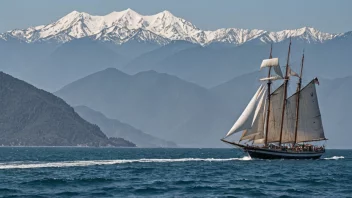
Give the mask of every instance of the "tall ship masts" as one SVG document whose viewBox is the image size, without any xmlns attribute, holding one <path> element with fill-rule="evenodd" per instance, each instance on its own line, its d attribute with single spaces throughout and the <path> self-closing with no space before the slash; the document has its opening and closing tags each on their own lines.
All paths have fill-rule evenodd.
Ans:
<svg viewBox="0 0 352 198">
<path fill-rule="evenodd" d="M 310 142 L 326 140 L 323 128 L 316 90 L 316 84 L 318 84 L 318 79 L 316 78 L 309 82 L 305 87 L 301 88 L 304 58 L 303 53 L 301 65 L 300 75 L 294 72 L 289 64 L 291 48 L 291 41 L 290 39 L 285 75 L 283 75 L 281 69 L 278 58 L 272 58 L 272 46 L 270 49 L 270 54 L 269 59 L 263 60 L 260 69 L 268 67 L 268 76 L 259 80 L 266 82 L 267 86 L 260 85 L 258 89 L 241 115 L 226 135 L 222 140 L 225 142 L 241 148 L 249 153 L 251 156 L 261 158 L 292 158 L 297 159 L 318 158 L 325 152 L 325 148 L 310 144 Z M 287 98 L 289 80 L 294 76 L 298 78 L 297 92 Z M 228 141 L 227 138 L 239 132 L 243 132 L 238 141 Z M 271 86 L 273 81 L 279 81 L 283 80 L 280 86 L 271 93 Z M 252 142 L 251 146 L 248 146 L 248 142 Z"/>
</svg>

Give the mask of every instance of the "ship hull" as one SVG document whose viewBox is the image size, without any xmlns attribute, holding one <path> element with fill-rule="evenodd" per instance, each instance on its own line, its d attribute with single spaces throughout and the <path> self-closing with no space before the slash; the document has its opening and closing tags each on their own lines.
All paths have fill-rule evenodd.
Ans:
<svg viewBox="0 0 352 198">
<path fill-rule="evenodd" d="M 324 151 L 316 152 L 299 152 L 285 151 L 274 149 L 261 148 L 243 145 L 232 142 L 229 142 L 225 140 L 221 140 L 239 148 L 248 153 L 251 158 L 264 159 L 318 159 L 325 153 Z"/>
<path fill-rule="evenodd" d="M 243 149 L 252 157 L 250 158 L 267 159 L 318 159 L 325 153 L 321 152 L 313 152 L 311 153 L 305 152 L 300 153 L 296 152 L 288 152 L 282 151 L 284 152 L 273 150 L 265 149 L 261 150 L 251 149 Z"/>
</svg>

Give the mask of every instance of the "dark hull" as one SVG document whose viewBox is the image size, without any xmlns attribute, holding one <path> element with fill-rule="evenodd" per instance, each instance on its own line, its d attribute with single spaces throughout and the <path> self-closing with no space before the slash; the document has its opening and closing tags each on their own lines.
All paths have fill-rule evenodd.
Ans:
<svg viewBox="0 0 352 198">
<path fill-rule="evenodd" d="M 316 152 L 298 152 L 284 151 L 273 149 L 260 148 L 238 144 L 233 142 L 229 142 L 225 140 L 221 140 L 223 141 L 230 144 L 240 148 L 249 154 L 251 158 L 266 159 L 318 159 L 325 153 L 324 151 Z"/>
<path fill-rule="evenodd" d="M 252 149 L 246 149 L 248 150 L 244 150 L 252 157 L 250 158 L 269 159 L 318 159 L 325 153 L 321 152 L 311 152 L 313 153 L 304 152 L 300 153 L 296 152 L 281 152 L 273 150 L 266 149 L 265 151 Z"/>
</svg>

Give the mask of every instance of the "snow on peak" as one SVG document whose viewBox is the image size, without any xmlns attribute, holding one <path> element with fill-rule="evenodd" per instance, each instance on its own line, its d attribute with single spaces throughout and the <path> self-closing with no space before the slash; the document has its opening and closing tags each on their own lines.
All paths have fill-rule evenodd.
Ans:
<svg viewBox="0 0 352 198">
<path fill-rule="evenodd" d="M 170 12 L 166 10 L 154 15 L 142 15 L 129 8 L 118 12 L 115 11 L 103 16 L 95 16 L 83 12 L 73 11 L 53 23 L 29 28 L 22 30 L 15 30 L 0 34 L 1 38 L 6 39 L 6 37 L 14 37 L 26 42 L 47 41 L 53 41 L 63 43 L 76 38 L 89 37 L 105 41 L 110 41 L 117 44 L 121 44 L 133 38 L 145 42 L 153 42 L 163 45 L 173 40 L 185 40 L 204 45 L 214 42 L 231 43 L 229 44 L 239 45 L 254 39 L 258 39 L 263 42 L 280 42 L 291 37 L 296 37 L 310 43 L 313 42 L 323 42 L 331 39 L 337 36 L 338 34 L 323 33 L 311 27 L 307 27 L 291 30 L 284 30 L 276 32 L 255 29 L 251 30 L 247 29 L 228 28 L 224 28 L 213 31 L 205 31 L 198 28 L 190 22 L 175 16 Z"/>
<path fill-rule="evenodd" d="M 291 37 L 293 38 L 297 37 L 301 39 L 305 40 L 310 43 L 315 42 L 324 42 L 325 40 L 329 40 L 337 36 L 337 34 L 333 34 L 325 33 L 318 31 L 318 30 L 311 27 L 304 27 L 302 28 L 290 30 L 284 30 L 277 32 L 271 32 L 266 35 L 271 39 L 272 42 L 279 42 L 286 39 Z"/>
</svg>

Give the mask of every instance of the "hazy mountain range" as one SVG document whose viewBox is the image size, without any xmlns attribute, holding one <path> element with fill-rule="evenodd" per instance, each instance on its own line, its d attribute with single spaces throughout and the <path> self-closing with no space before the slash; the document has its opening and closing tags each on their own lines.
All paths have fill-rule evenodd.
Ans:
<svg viewBox="0 0 352 198">
<path fill-rule="evenodd" d="M 97 111 L 91 109 L 85 106 L 76 106 L 74 109 L 80 116 L 89 122 L 98 125 L 103 132 L 109 137 L 122 138 L 130 141 L 134 143 L 139 147 L 144 147 L 142 148 L 150 147 L 154 148 L 159 147 L 172 147 L 174 148 L 178 146 L 170 141 L 166 141 L 161 139 L 142 132 L 142 131 L 135 128 L 129 125 L 130 124 L 123 123 L 115 119 L 110 119 L 101 113 Z"/>
<path fill-rule="evenodd" d="M 55 94 L 74 106 L 79 105 L 84 105 L 101 112 L 108 117 L 120 120 L 142 130 L 147 133 L 166 140 L 174 141 L 182 146 L 208 145 L 214 143 L 212 137 L 218 137 L 208 125 L 215 122 L 224 122 L 218 119 L 219 114 L 226 112 L 226 107 L 206 89 L 195 84 L 184 81 L 176 77 L 165 74 L 161 74 L 153 71 L 143 72 L 131 76 L 116 69 L 110 68 L 85 77 L 66 86 L 57 92 Z M 201 142 L 196 138 L 202 136 Z"/>
<path fill-rule="evenodd" d="M 305 58 L 304 79 L 310 79 L 317 76 L 323 80 L 317 92 L 323 96 L 321 109 L 328 136 L 333 131 L 348 131 L 347 119 L 348 97 L 342 90 L 327 85 L 334 84 L 347 88 L 352 84 L 349 80 L 352 75 L 350 60 L 350 52 L 352 48 L 352 32 L 340 33 L 325 33 L 311 27 L 273 32 L 262 30 L 251 30 L 231 28 L 225 28 L 212 31 L 200 29 L 187 20 L 177 17 L 165 11 L 147 17 L 128 9 L 120 12 L 113 12 L 104 16 L 95 16 L 75 11 L 50 24 L 5 32 L 0 35 L 0 48 L 1 70 L 45 90 L 53 92 L 74 106 L 83 105 L 102 113 L 104 124 L 117 121 L 127 124 L 143 133 L 168 141 L 173 141 L 181 146 L 222 146 L 218 139 L 222 137 L 251 97 L 259 83 L 258 78 L 265 76 L 265 72 L 258 72 L 261 61 L 269 56 L 270 43 L 273 43 L 273 56 L 279 58 L 282 66 L 286 65 L 288 42 L 292 38 L 292 48 L 289 65 L 298 72 L 303 50 L 305 50 Z M 337 146 L 337 137 L 329 142 Z M 343 146 L 347 144 L 343 139 L 339 139 Z M 112 132 L 120 129 L 108 127 Z M 291 91 L 295 89 L 293 82 L 290 87 Z M 335 99 L 342 102 L 333 103 Z M 338 127 L 334 123 L 341 123 Z"/>
</svg>

